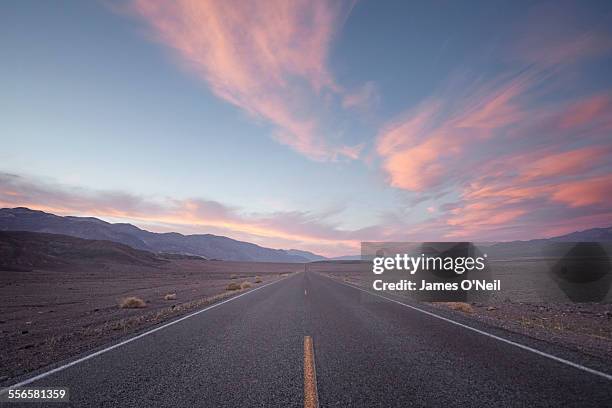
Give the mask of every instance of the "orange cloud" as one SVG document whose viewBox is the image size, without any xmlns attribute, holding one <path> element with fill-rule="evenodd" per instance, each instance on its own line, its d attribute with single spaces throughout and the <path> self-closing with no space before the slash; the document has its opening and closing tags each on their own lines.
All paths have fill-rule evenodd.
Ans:
<svg viewBox="0 0 612 408">
<path fill-rule="evenodd" d="M 217 96 L 237 106 L 256 118 L 264 119 L 276 127 L 275 139 L 312 159 L 327 160 L 342 156 L 356 158 L 356 149 L 332 145 L 322 136 L 324 131 L 320 111 L 325 93 L 339 93 L 340 89 L 327 68 L 327 57 L 334 34 L 350 12 L 351 3 L 310 0 L 287 1 L 277 0 L 262 2 L 222 0 L 181 0 L 170 2 L 159 0 L 134 0 L 134 11 L 151 25 L 158 40 L 176 50 L 182 63 L 207 82 Z"/>
</svg>

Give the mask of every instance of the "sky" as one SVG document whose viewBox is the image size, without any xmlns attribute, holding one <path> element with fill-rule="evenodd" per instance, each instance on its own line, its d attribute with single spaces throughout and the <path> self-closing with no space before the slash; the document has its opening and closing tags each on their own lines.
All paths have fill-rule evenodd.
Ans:
<svg viewBox="0 0 612 408">
<path fill-rule="evenodd" d="M 204 0 L 64 1 L 48 2 L 8 0 L 0 8 L 0 207 L 24 206 L 60 214 L 95 216 L 111 222 L 128 222 L 156 232 L 213 233 L 276 248 L 299 248 L 330 256 L 358 254 L 361 241 L 485 240 L 490 241 L 540 238 L 612 224 L 612 2 L 470 1 L 374 1 L 272 0 L 262 1 Z"/>
</svg>

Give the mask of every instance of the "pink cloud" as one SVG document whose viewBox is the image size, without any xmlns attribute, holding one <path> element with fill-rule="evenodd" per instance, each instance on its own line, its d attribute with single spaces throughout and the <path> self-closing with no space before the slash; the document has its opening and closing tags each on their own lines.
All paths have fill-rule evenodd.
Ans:
<svg viewBox="0 0 612 408">
<path fill-rule="evenodd" d="M 173 231 L 189 234 L 198 233 L 212 233 L 275 248 L 296 248 L 310 250 L 324 255 L 333 256 L 359 253 L 361 241 L 419 241 L 449 239 L 527 239 L 564 233 L 579 229 L 607 225 L 612 216 L 612 211 L 609 206 L 612 181 L 609 175 L 558 185 L 523 188 L 489 184 L 485 192 L 477 182 L 463 192 L 461 200 L 453 205 L 427 209 L 433 218 L 417 223 L 411 222 L 401 215 L 390 213 L 384 214 L 379 224 L 359 229 L 345 229 L 329 220 L 341 210 L 319 214 L 300 211 L 266 213 L 247 213 L 243 209 L 226 205 L 217 201 L 194 198 L 179 200 L 143 197 L 118 191 L 99 191 L 49 183 L 21 176 L 0 173 L 0 207 L 24 206 L 63 215 L 95 216 L 114 222 L 129 222 L 150 230 L 162 232 Z M 563 208 L 569 204 L 569 212 Z"/>
<path fill-rule="evenodd" d="M 531 84 L 533 86 L 533 78 L 527 74 L 523 74 L 514 79 L 495 84 L 488 85 L 477 90 L 474 94 L 469 96 L 467 108 L 463 111 L 458 112 L 457 118 L 451 121 L 452 126 L 457 129 L 470 129 L 471 131 L 484 130 L 487 137 L 491 134 L 487 132 L 515 123 L 524 118 L 525 114 L 524 108 L 517 101 L 518 97 L 525 93 Z"/>
<path fill-rule="evenodd" d="M 365 83 L 364 85 L 355 91 L 345 95 L 342 101 L 342 105 L 346 108 L 355 108 L 365 112 L 377 106 L 380 102 L 381 97 L 377 85 L 373 82 L 370 81 Z"/>
<path fill-rule="evenodd" d="M 603 212 L 599 213 L 579 215 L 574 218 L 568 219 L 559 219 L 551 223 L 542 233 L 542 237 L 552 237 L 567 234 L 576 231 L 576 225 L 583 226 L 579 229 L 581 230 L 609 225 L 612 218 L 612 212 Z"/>
<path fill-rule="evenodd" d="M 248 213 L 242 209 L 225 205 L 216 201 L 196 198 L 180 200 L 143 197 L 118 191 L 99 191 L 43 182 L 38 180 L 16 175 L 0 173 L 0 207 L 10 207 L 23 206 L 63 215 L 86 215 L 132 223 L 157 231 L 175 231 L 185 233 L 213 233 L 277 248 L 296 248 L 312 250 L 330 256 L 359 253 L 360 241 L 379 235 L 376 229 L 344 230 L 327 219 L 337 212 L 320 214 L 298 211 L 278 212 L 266 214 Z"/>
<path fill-rule="evenodd" d="M 600 226 L 608 226 L 610 219 L 601 214 L 612 214 L 612 209 L 609 204 L 612 198 L 612 173 L 601 176 L 578 176 L 584 173 L 588 174 L 587 168 L 581 163 L 576 172 L 570 171 L 571 167 L 565 167 L 557 173 L 537 173 L 537 177 L 526 179 L 519 172 L 516 177 L 487 178 L 484 168 L 481 176 L 477 176 L 475 181 L 463 186 L 459 202 L 437 221 L 453 226 L 447 237 L 463 236 L 479 239 L 488 235 L 495 239 L 522 239 L 530 233 L 534 236 L 553 235 L 555 231 L 560 233 Z M 573 152 L 560 153 L 557 157 L 572 156 Z M 586 150 L 577 150 L 576 156 L 581 156 Z M 597 168 L 597 163 L 592 163 L 590 169 Z M 500 164 L 506 167 L 512 161 Z M 569 176 L 574 180 L 564 181 Z M 559 227 L 559 222 L 563 222 L 563 227 Z M 512 230 L 513 225 L 517 230 Z"/>
<path fill-rule="evenodd" d="M 609 225 L 611 207 L 612 143 L 609 137 L 612 126 L 612 90 L 603 90 L 595 94 L 576 94 L 568 98 L 566 82 L 559 98 L 555 91 L 559 89 L 558 74 L 565 69 L 574 70 L 576 63 L 600 57 L 611 48 L 607 33 L 590 31 L 585 33 L 574 32 L 566 36 L 546 38 L 546 49 L 538 49 L 538 39 L 522 44 L 523 64 L 509 63 L 506 71 L 496 74 L 493 79 L 479 79 L 442 89 L 383 128 L 377 137 L 376 150 L 388 182 L 391 186 L 429 197 L 454 197 L 455 203 L 439 206 L 440 211 L 424 225 L 449 238 L 482 239 L 522 239 L 556 231 L 568 232 L 573 230 Z M 555 38 L 563 44 L 554 44 Z"/>
<path fill-rule="evenodd" d="M 612 203 L 612 173 L 604 176 L 583 180 L 576 181 L 559 185 L 552 194 L 552 199 L 566 204 L 572 207 L 579 207 L 599 204 L 604 203 Z"/>
<path fill-rule="evenodd" d="M 249 115 L 269 122 L 276 127 L 275 139 L 310 158 L 317 160 L 328 160 L 343 156 L 354 158 L 358 155 L 355 148 L 332 144 L 323 136 L 326 130 L 321 118 L 323 114 L 320 110 L 326 93 L 341 93 L 341 87 L 336 83 L 327 66 L 327 56 L 335 33 L 347 16 L 353 3 L 303 0 L 293 1 L 274 0 L 265 2 L 208 0 L 181 0 L 172 2 L 135 0 L 133 6 L 135 13 L 147 21 L 152 28 L 157 40 L 174 49 L 182 64 L 206 81 L 216 95 L 246 111 Z"/>
<path fill-rule="evenodd" d="M 567 151 L 549 154 L 542 157 L 535 157 L 530 161 L 526 163 L 521 163 L 520 173 L 522 174 L 525 181 L 540 178 L 545 178 L 581 174 L 589 170 L 610 156 L 612 152 L 610 146 L 593 146 Z"/>
<path fill-rule="evenodd" d="M 456 176 L 457 166 L 461 166 L 461 162 L 469 163 L 466 157 L 473 156 L 475 146 L 495 136 L 495 132 L 505 127 L 518 123 L 526 117 L 525 109 L 516 101 L 532 82 L 529 75 L 523 74 L 507 82 L 497 81 L 478 86 L 466 94 L 455 97 L 463 102 L 451 107 L 450 97 L 441 95 L 432 98 L 398 120 L 385 127 L 377 139 L 377 152 L 383 159 L 383 167 L 392 186 L 413 191 L 422 191 L 443 185 Z"/>
<path fill-rule="evenodd" d="M 607 122 L 607 124 L 612 124 L 612 96 L 604 94 L 602 95 L 597 95 L 577 102 L 568 107 L 560 120 L 559 125 L 561 129 L 566 129 L 580 126 L 602 120 Z"/>
</svg>

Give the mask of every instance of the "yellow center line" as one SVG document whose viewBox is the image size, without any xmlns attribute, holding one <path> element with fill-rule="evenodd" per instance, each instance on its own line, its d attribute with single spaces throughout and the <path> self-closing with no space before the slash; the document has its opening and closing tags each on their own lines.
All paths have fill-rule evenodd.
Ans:
<svg viewBox="0 0 612 408">
<path fill-rule="evenodd" d="M 313 342 L 311 336 L 305 336 L 304 341 L 304 408 L 318 408 L 319 404 L 318 399 L 314 353 Z"/>
</svg>

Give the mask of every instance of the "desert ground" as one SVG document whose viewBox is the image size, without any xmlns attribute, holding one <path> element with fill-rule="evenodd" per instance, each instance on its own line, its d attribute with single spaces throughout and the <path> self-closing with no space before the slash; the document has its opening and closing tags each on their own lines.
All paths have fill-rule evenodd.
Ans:
<svg viewBox="0 0 612 408">
<path fill-rule="evenodd" d="M 14 232 L 0 235 L 0 383 L 10 384 L 43 368 L 55 365 L 89 351 L 112 343 L 214 303 L 300 272 L 323 275 L 347 284 L 369 289 L 371 278 L 370 264 L 358 261 L 315 262 L 306 264 L 290 263 L 239 262 L 211 260 L 186 255 L 154 254 L 107 241 L 84 240 L 60 235 Z M 544 302 L 493 299 L 487 302 L 452 302 L 419 304 L 466 322 L 495 327 L 601 358 L 612 362 L 612 308 L 611 304 Z M 396 293 L 384 293 L 385 296 L 403 296 Z"/>
<path fill-rule="evenodd" d="M 260 263 L 212 261 L 197 259 L 173 259 L 155 266 L 113 262 L 72 264 L 27 270 L 5 270 L 0 270 L 0 376 L 2 382 L 89 350 L 197 309 L 220 299 L 248 290 L 245 283 L 244 289 L 228 290 L 228 285 L 249 282 L 252 289 L 303 269 L 302 264 Z M 120 303 L 127 297 L 136 297 L 144 301 L 143 307 L 121 308 Z"/>
</svg>

